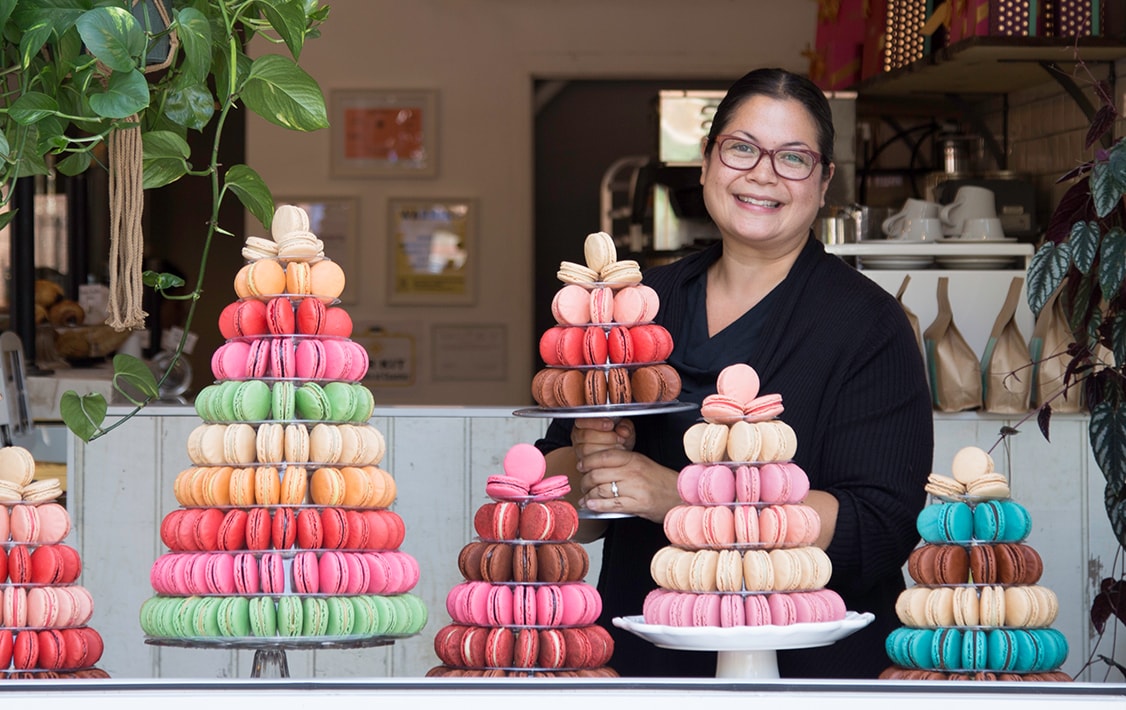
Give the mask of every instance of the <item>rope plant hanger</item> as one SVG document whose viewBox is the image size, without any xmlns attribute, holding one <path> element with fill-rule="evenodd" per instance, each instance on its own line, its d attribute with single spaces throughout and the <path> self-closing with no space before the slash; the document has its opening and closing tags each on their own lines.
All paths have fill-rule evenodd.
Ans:
<svg viewBox="0 0 1126 710">
<path fill-rule="evenodd" d="M 143 329 L 147 314 L 142 308 L 144 246 L 142 224 L 144 205 L 143 178 L 143 150 L 139 114 L 134 114 L 128 118 L 126 127 L 113 130 L 108 138 L 110 233 L 109 266 L 109 292 L 107 324 L 118 331 Z M 169 68 L 179 43 L 176 33 L 172 31 L 168 33 L 169 51 L 163 62 L 145 66 L 145 74 Z M 134 7 L 141 1 L 146 16 L 149 9 L 155 9 L 165 27 L 170 27 L 171 20 L 163 1 L 134 0 Z"/>
</svg>

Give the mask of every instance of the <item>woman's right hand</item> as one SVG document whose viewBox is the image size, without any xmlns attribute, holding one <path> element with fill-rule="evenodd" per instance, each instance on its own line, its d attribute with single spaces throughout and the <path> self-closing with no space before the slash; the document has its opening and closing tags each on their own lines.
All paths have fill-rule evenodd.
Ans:
<svg viewBox="0 0 1126 710">
<path fill-rule="evenodd" d="M 635 432 L 633 424 L 629 419 L 591 418 L 575 420 L 572 430 L 572 444 L 577 459 L 580 463 L 585 455 L 612 448 L 632 450 L 635 444 Z"/>
</svg>

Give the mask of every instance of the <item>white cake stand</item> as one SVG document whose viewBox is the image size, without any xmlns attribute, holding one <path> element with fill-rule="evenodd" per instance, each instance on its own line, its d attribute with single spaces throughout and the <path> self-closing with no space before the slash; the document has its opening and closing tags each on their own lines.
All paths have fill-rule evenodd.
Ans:
<svg viewBox="0 0 1126 710">
<path fill-rule="evenodd" d="M 833 622 L 803 623 L 784 626 L 702 627 L 680 627 L 646 624 L 643 616 L 614 617 L 613 624 L 658 646 L 675 650 L 714 651 L 718 653 L 716 677 L 751 680 L 779 678 L 777 659 L 777 650 L 824 646 L 829 645 L 865 627 L 874 620 L 874 614 L 849 611 L 843 620 Z"/>
</svg>

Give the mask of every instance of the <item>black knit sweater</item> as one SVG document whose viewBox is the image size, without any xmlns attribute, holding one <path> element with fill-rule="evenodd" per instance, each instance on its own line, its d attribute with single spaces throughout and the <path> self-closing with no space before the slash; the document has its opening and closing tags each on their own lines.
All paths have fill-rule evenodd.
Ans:
<svg viewBox="0 0 1126 710">
<path fill-rule="evenodd" d="M 841 593 L 849 610 L 874 612 L 876 619 L 869 627 L 830 646 L 778 652 L 781 677 L 872 678 L 890 664 L 884 652 L 884 638 L 898 624 L 893 605 L 904 584 L 901 568 L 918 539 L 914 519 L 925 502 L 924 485 L 932 463 L 933 435 L 931 402 L 917 340 L 900 306 L 888 292 L 825 250 L 820 242 L 811 237 L 785 280 L 743 318 L 710 339 L 702 329 L 705 272 L 723 253 L 719 244 L 674 263 L 647 271 L 644 280 L 661 298 L 659 321 L 673 334 L 675 349 L 669 360 L 681 373 L 686 387 L 680 399 L 697 402 L 715 389 L 715 377 L 724 365 L 745 361 L 759 372 L 763 393 L 781 393 L 785 410 L 780 417 L 795 429 L 798 445 L 795 461 L 808 473 L 813 488 L 834 494 L 841 506 L 829 554 L 834 568 L 829 587 Z M 601 621 L 614 635 L 617 649 L 610 664 L 624 676 L 711 676 L 716 672 L 715 654 L 664 650 L 612 626 L 612 617 L 640 615 L 645 594 L 655 587 L 648 568 L 653 553 L 668 543 L 661 526 L 639 518 L 613 520 L 605 538 L 599 588 L 605 608 Z M 677 471 L 686 464 L 680 436 L 698 414 L 637 417 L 637 451 Z M 570 444 L 568 421 L 556 420 L 538 445 L 546 451 Z"/>
</svg>

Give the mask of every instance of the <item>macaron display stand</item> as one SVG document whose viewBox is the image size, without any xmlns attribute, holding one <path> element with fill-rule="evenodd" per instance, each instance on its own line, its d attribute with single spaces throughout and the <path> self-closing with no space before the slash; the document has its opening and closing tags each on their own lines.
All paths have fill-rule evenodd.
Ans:
<svg viewBox="0 0 1126 710">
<path fill-rule="evenodd" d="M 235 277 L 236 300 L 223 310 L 218 324 L 225 340 L 210 360 L 215 380 L 196 395 L 195 410 L 204 421 L 188 437 L 189 465 L 174 480 L 177 507 L 162 519 L 159 536 L 169 550 L 154 562 L 150 575 L 155 594 L 141 605 L 140 622 L 147 644 L 207 649 L 254 649 L 252 677 L 288 677 L 288 650 L 351 649 L 385 645 L 418 634 L 427 622 L 427 609 L 419 596 L 411 593 L 421 577 L 417 560 L 400 548 L 407 532 L 400 516 L 392 510 L 397 488 L 393 476 L 379 467 L 387 450 L 382 432 L 369 424 L 375 397 L 362 383 L 368 367 L 368 352 L 351 340 L 352 320 L 336 302 L 346 283 L 342 268 L 324 256 L 322 243 L 309 230 L 308 214 L 293 205 L 280 205 L 273 218 L 271 239 L 248 237 L 242 254 L 248 260 Z"/>
<path fill-rule="evenodd" d="M 534 375 L 531 388 L 537 406 L 515 410 L 517 416 L 562 417 L 568 418 L 630 416 L 686 411 L 696 405 L 677 401 L 681 386 L 679 374 L 665 362 L 673 347 L 672 337 L 664 327 L 652 322 L 659 309 L 659 296 L 642 282 L 641 271 L 636 260 L 618 260 L 613 239 L 603 231 L 588 235 L 584 243 L 585 263 L 562 261 L 557 276 L 564 285 L 553 295 L 552 312 L 557 324 L 540 335 L 539 352 L 545 366 Z"/>
<path fill-rule="evenodd" d="M 28 450 L 19 446 L 0 447 L 0 679 L 48 680 L 55 679 L 109 678 L 108 673 L 96 667 L 104 648 L 102 637 L 89 623 L 94 613 L 94 601 L 91 593 L 77 581 L 83 569 L 79 552 L 64 542 L 71 530 L 71 518 L 66 508 L 57 501 L 62 492 L 58 478 L 35 479 L 35 461 Z"/>
<path fill-rule="evenodd" d="M 828 645 L 870 624 L 874 615 L 849 611 L 838 593 L 826 588 L 833 569 L 827 554 L 814 544 L 820 535 L 820 516 L 803 501 L 811 488 L 807 474 L 791 460 L 798 445 L 792 429 L 778 417 L 784 410 L 780 395 L 760 393 L 757 373 L 747 364 L 726 367 L 718 376 L 717 393 L 704 398 L 700 408 L 703 419 L 684 432 L 684 448 L 690 463 L 678 473 L 677 486 L 682 502 L 666 514 L 663 527 L 670 544 L 655 553 L 650 568 L 657 587 L 645 599 L 641 616 L 614 618 L 614 624 L 660 646 L 681 650 L 718 651 L 717 677 L 766 679 L 778 677 L 777 650 Z"/>
<path fill-rule="evenodd" d="M 579 526 L 575 508 L 563 498 L 570 490 L 565 476 L 544 477 L 546 465 L 542 452 L 530 444 L 515 444 L 504 456 L 503 473 L 487 477 L 486 494 L 492 499 L 478 507 L 473 518 L 477 538 L 466 545 L 459 554 L 458 567 L 465 580 L 447 593 L 446 609 L 451 621 L 436 634 L 433 647 L 441 663 L 428 671 L 430 677 L 561 677 L 584 678 L 614 677 L 618 674 L 606 666 L 613 652 L 613 641 L 608 632 L 596 623 L 603 607 L 597 590 L 583 580 L 590 567 L 586 550 L 572 539 Z"/>
<path fill-rule="evenodd" d="M 917 517 L 917 527 L 923 542 L 909 556 L 908 573 L 915 584 L 900 594 L 895 608 L 902 626 L 891 631 L 885 643 L 892 664 L 880 677 L 899 680 L 1070 681 L 1070 676 L 1060 670 L 1068 655 L 1068 643 L 1062 632 L 1053 628 L 1060 606 L 1054 591 L 1038 583 L 1044 570 L 1040 554 L 1025 541 L 1032 529 L 1031 516 L 1023 506 L 1011 498 L 1007 478 L 994 470 L 991 455 L 974 445 L 960 449 L 952 460 L 952 476 L 931 473 L 925 486 L 931 501 Z"/>
</svg>

